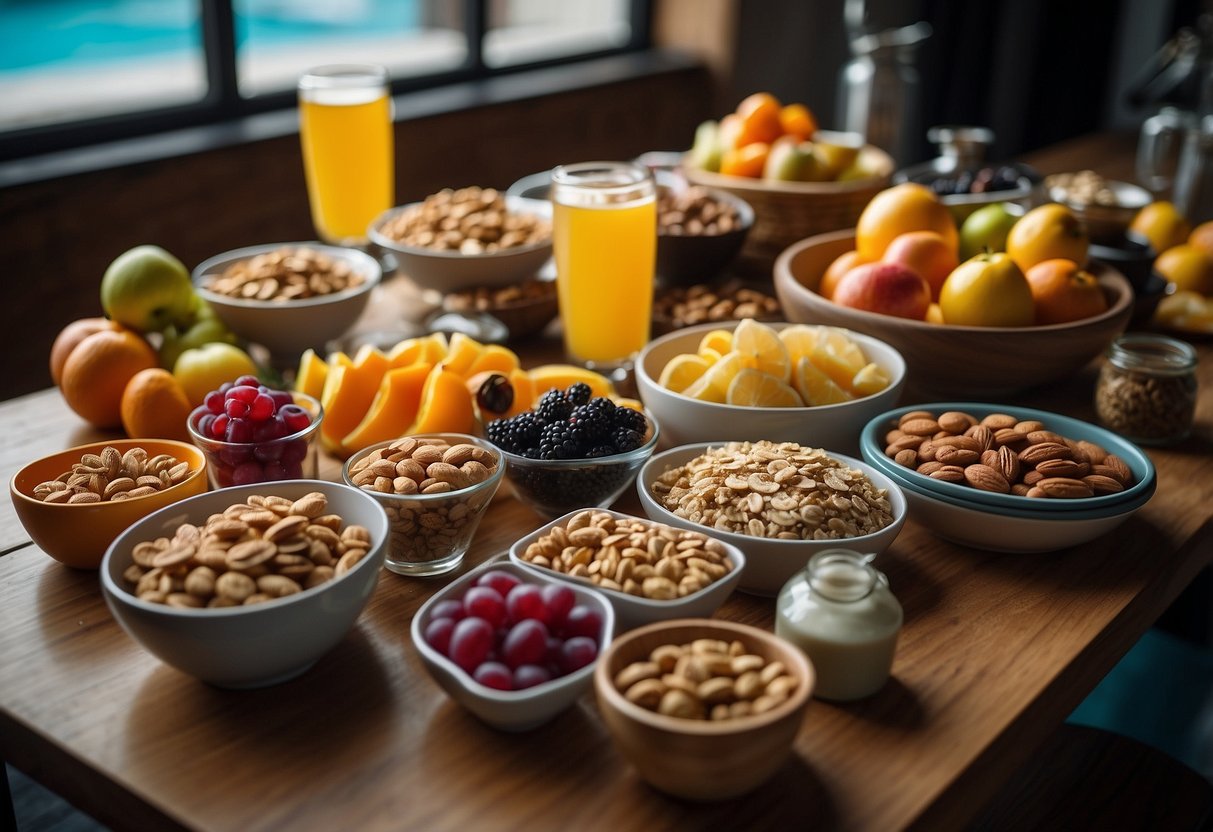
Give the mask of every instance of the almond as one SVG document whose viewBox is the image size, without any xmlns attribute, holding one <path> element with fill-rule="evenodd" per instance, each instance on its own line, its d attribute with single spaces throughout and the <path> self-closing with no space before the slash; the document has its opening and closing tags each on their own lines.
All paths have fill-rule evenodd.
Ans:
<svg viewBox="0 0 1213 832">
<path fill-rule="evenodd" d="M 1050 497 L 1069 499 L 1092 497 L 1094 493 L 1090 486 L 1078 479 L 1059 477 L 1046 477 L 1037 482 L 1037 487 Z"/>
<path fill-rule="evenodd" d="M 1131 469 L 1128 466 L 1121 458 L 1113 454 L 1107 454 L 1103 460 L 1102 464 L 1115 472 L 1114 477 L 1125 486 L 1133 482 L 1133 477 Z"/>
<path fill-rule="evenodd" d="M 1067 459 L 1048 459 L 1038 463 L 1035 470 L 1046 478 L 1060 477 L 1069 478 L 1080 478 L 1084 473 L 1077 462 Z"/>
<path fill-rule="evenodd" d="M 967 466 L 980 462 L 980 453 L 975 450 L 960 448 L 948 445 L 944 445 L 936 448 L 935 459 L 947 465 Z"/>
<path fill-rule="evenodd" d="M 944 467 L 943 463 L 933 460 L 931 461 L 922 462 L 916 467 L 916 472 L 925 476 L 929 476 L 936 471 Z"/>
<path fill-rule="evenodd" d="M 1088 461 L 1092 464 L 1103 464 L 1108 454 L 1106 450 L 1099 445 L 1085 440 L 1079 440 L 1077 444 L 1085 454 Z"/>
<path fill-rule="evenodd" d="M 918 460 L 918 455 L 916 450 L 912 448 L 908 448 L 898 451 L 894 457 L 894 461 L 899 464 L 911 468 L 916 468 Z"/>
<path fill-rule="evenodd" d="M 937 421 L 941 428 L 953 434 L 961 434 L 970 427 L 976 425 L 976 419 L 969 414 L 958 411 L 948 411 L 941 414 Z"/>
<path fill-rule="evenodd" d="M 1019 457 L 1022 463 L 1034 466 L 1046 460 L 1055 459 L 1069 459 L 1073 454 L 1065 444 L 1050 442 L 1042 442 L 1031 445 L 1019 452 Z"/>
<path fill-rule="evenodd" d="M 1111 477 L 1099 475 L 1092 474 L 1082 477 L 1082 481 L 1091 488 L 1095 495 L 1099 495 L 1115 493 L 1123 491 L 1123 486 L 1118 481 Z"/>
<path fill-rule="evenodd" d="M 999 413 L 994 413 L 988 415 L 981 420 L 980 424 L 990 428 L 991 430 L 995 431 L 1006 428 L 1013 428 L 1020 420 L 1013 416 Z"/>
<path fill-rule="evenodd" d="M 895 457 L 898 452 L 907 449 L 912 449 L 917 450 L 923 443 L 922 437 L 903 434 L 899 438 L 890 442 L 887 446 L 885 451 L 888 456 Z"/>
<path fill-rule="evenodd" d="M 934 419 L 933 414 L 928 411 L 922 410 L 917 410 L 904 413 L 899 420 L 899 428 L 907 422 L 916 419 Z"/>
<path fill-rule="evenodd" d="M 984 449 L 981 443 L 974 438 L 962 435 L 946 435 L 946 436 L 931 440 L 938 446 L 950 446 L 962 449 L 975 451 L 979 453 Z"/>
<path fill-rule="evenodd" d="M 939 468 L 928 475 L 932 478 L 943 481 L 957 483 L 961 483 L 965 482 L 964 469 L 956 465 L 943 465 Z"/>
<path fill-rule="evenodd" d="M 936 459 L 937 447 L 933 440 L 927 440 L 921 443 L 917 450 L 920 461 L 932 461 Z"/>
<path fill-rule="evenodd" d="M 1018 496 L 1028 496 L 1028 494 L 1031 489 L 1022 483 L 1016 483 L 1011 486 L 1011 493 Z"/>
<path fill-rule="evenodd" d="M 964 469 L 964 479 L 969 485 L 982 490 L 999 493 L 1008 493 L 1010 489 L 1010 484 L 1002 474 L 993 468 L 982 464 L 971 464 Z"/>
<path fill-rule="evenodd" d="M 1058 444 L 1067 444 L 1066 438 L 1052 431 L 1042 429 L 1038 429 L 1030 432 L 1024 432 L 1026 436 L 1027 440 L 1030 444 L 1038 444 L 1046 442 L 1050 442 Z"/>
<path fill-rule="evenodd" d="M 987 426 L 978 424 L 971 427 L 965 431 L 965 435 L 973 439 L 978 442 L 982 450 L 988 449 L 994 446 L 994 432 Z"/>
<path fill-rule="evenodd" d="M 1022 472 L 1022 467 L 1017 454 L 1008 446 L 1001 446 L 997 452 L 997 461 L 994 467 L 1010 482 L 1015 482 L 1019 480 Z"/>
<path fill-rule="evenodd" d="M 993 443 L 998 446 L 1007 445 L 1013 445 L 1017 446 L 1027 444 L 1027 436 L 1011 427 L 994 430 Z"/>
<path fill-rule="evenodd" d="M 989 449 L 982 451 L 980 460 L 981 464 L 996 468 L 998 464 L 998 456 L 999 452 L 993 449 Z"/>
<path fill-rule="evenodd" d="M 1013 427 L 1018 431 L 1027 434 L 1036 431 L 1043 430 L 1045 427 L 1043 423 L 1038 420 L 1022 420 Z"/>
<path fill-rule="evenodd" d="M 899 427 L 904 433 L 918 436 L 927 437 L 931 436 L 940 430 L 939 424 L 935 419 L 924 416 L 900 422 Z"/>
</svg>

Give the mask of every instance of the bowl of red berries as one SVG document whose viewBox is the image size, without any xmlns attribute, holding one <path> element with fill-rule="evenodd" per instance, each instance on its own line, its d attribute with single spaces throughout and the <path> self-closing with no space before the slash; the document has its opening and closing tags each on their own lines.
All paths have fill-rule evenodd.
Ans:
<svg viewBox="0 0 1213 832">
<path fill-rule="evenodd" d="M 431 677 L 456 701 L 491 726 L 508 731 L 525 731 L 544 724 L 570 707 L 591 687 L 596 659 L 612 638 L 615 618 L 611 605 L 596 591 L 543 576 L 505 560 L 495 559 L 465 574 L 431 597 L 412 619 L 411 636 Z"/>
<path fill-rule="evenodd" d="M 305 394 L 269 388 L 253 376 L 243 376 L 207 394 L 203 403 L 190 414 L 187 424 L 191 439 L 205 454 L 212 486 L 218 488 L 255 483 L 317 477 L 318 459 L 315 443 L 323 417 L 323 409 L 317 400 Z"/>
<path fill-rule="evenodd" d="M 621 405 L 606 397 L 593 397 L 588 385 L 578 382 L 565 390 L 553 389 L 544 393 L 534 409 L 508 418 L 494 420 L 486 426 L 487 439 L 500 449 L 507 464 L 507 476 L 518 499 L 551 520 L 576 509 L 609 507 L 631 484 L 640 468 L 652 454 L 659 437 L 658 425 L 648 412 Z"/>
</svg>

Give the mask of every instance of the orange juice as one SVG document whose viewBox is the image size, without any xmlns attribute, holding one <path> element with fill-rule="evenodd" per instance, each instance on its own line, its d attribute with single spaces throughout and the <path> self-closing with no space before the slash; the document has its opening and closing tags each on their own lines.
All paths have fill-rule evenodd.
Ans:
<svg viewBox="0 0 1213 832">
<path fill-rule="evenodd" d="M 384 76 L 363 74 L 361 85 L 345 84 L 344 80 L 353 76 L 320 76 L 309 73 L 300 84 L 300 130 L 306 177 L 314 226 L 322 239 L 333 242 L 365 241 L 368 224 L 379 214 L 393 206 L 394 195 L 394 170 L 391 104 Z M 330 86 L 327 82 L 339 78 L 343 81 Z"/>
<path fill-rule="evenodd" d="M 553 241 L 557 272 L 557 287 L 566 348 L 572 359 L 598 366 L 625 366 L 646 343 L 649 336 L 655 262 L 657 219 L 655 193 L 651 180 L 643 172 L 644 180 L 621 186 L 617 181 L 598 186 L 591 183 L 562 186 L 557 179 L 553 192 Z"/>
</svg>

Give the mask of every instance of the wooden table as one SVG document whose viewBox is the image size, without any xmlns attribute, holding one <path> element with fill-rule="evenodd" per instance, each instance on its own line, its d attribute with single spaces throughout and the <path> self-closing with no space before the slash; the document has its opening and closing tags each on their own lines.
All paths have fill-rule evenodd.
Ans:
<svg viewBox="0 0 1213 832">
<path fill-rule="evenodd" d="M 1157 496 L 1117 532 L 1083 547 L 1043 555 L 1011 556 L 970 550 L 941 541 L 911 519 L 892 548 L 878 559 L 907 613 L 892 680 L 877 696 L 856 705 L 811 704 L 793 754 L 773 780 L 748 797 L 709 806 L 669 799 L 645 786 L 612 747 L 590 695 L 546 727 L 514 736 L 491 730 L 455 704 L 429 679 L 407 634 L 411 616 L 445 579 L 407 579 L 385 572 L 368 607 L 346 640 L 301 678 L 263 691 L 233 692 L 211 688 L 159 663 L 121 632 L 103 605 L 96 574 L 65 569 L 31 544 L 6 503 L 0 514 L 0 755 L 107 824 L 120 828 L 278 829 L 721 828 L 958 828 L 975 815 L 1193 578 L 1213 557 L 1213 348 L 1202 343 L 1197 430 L 1182 446 L 1148 452 L 1159 470 Z M 26 460 L 97 436 L 64 407 L 54 390 L 0 404 L 0 468 L 6 478 Z M 467 561 L 470 567 L 496 554 L 542 521 L 503 490 L 489 510 Z M 1094 367 L 1075 378 L 1015 401 L 1090 419 Z M 735 593 L 717 615 L 771 628 L 773 601 Z M 338 478 L 337 462 L 324 460 L 322 476 Z"/>
</svg>

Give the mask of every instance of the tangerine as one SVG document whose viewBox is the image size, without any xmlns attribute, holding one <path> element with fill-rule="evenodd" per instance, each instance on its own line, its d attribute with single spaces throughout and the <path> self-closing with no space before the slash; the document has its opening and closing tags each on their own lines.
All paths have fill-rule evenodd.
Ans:
<svg viewBox="0 0 1213 832">
<path fill-rule="evenodd" d="M 1201 249 L 1212 255 L 1213 255 L 1213 221 L 1207 221 L 1195 227 L 1192 231 L 1187 240 L 1188 244 Z"/>
<path fill-rule="evenodd" d="M 1191 226 L 1173 203 L 1166 201 L 1155 201 L 1142 208 L 1135 216 L 1130 224 L 1129 230 L 1137 233 L 1147 238 L 1157 254 L 1161 254 L 1170 248 L 1184 243 L 1191 231 Z"/>
<path fill-rule="evenodd" d="M 771 149 L 770 144 L 762 142 L 751 142 L 726 151 L 722 158 L 720 170 L 721 174 L 751 178 L 761 178 Z"/>
<path fill-rule="evenodd" d="M 742 123 L 737 142 L 738 147 L 754 143 L 764 143 L 769 144 L 785 133 L 781 118 L 782 107 L 778 99 L 770 93 L 758 92 L 747 97 L 737 106 L 736 113 Z"/>
<path fill-rule="evenodd" d="M 1007 237 L 1006 252 L 1021 270 L 1025 272 L 1033 266 L 1046 260 L 1062 258 L 1073 261 L 1080 266 L 1085 266 L 1088 260 L 1089 239 L 1085 225 L 1067 206 L 1059 203 L 1051 203 L 1036 207 L 1029 211 L 1012 226 Z"/>
<path fill-rule="evenodd" d="M 950 212 L 930 189 L 918 183 L 902 183 L 877 194 L 863 210 L 856 226 L 856 249 L 863 260 L 875 262 L 881 259 L 892 240 L 904 233 L 915 231 L 933 231 L 940 235 L 952 251 L 958 251 L 959 239 L 957 228 Z"/>
<path fill-rule="evenodd" d="M 106 329 L 87 336 L 70 352 L 63 366 L 60 382 L 62 395 L 71 409 L 87 421 L 98 427 L 112 428 L 122 425 L 121 403 L 125 386 L 139 371 L 159 366 L 156 353 L 143 338 L 131 330 L 120 327 L 116 329 Z"/>
<path fill-rule="evenodd" d="M 142 370 L 135 374 L 125 386 L 120 403 L 120 414 L 123 427 L 129 437 L 137 438 L 173 439 L 189 443 L 190 439 L 187 423 L 192 408 L 184 389 L 170 371 L 156 367 Z"/>
<path fill-rule="evenodd" d="M 123 329 L 120 324 L 103 317 L 95 317 L 76 320 L 68 324 L 55 339 L 50 352 L 50 370 L 53 383 L 59 386 L 64 365 L 70 353 L 88 336 L 101 331 L 117 331 Z"/>
<path fill-rule="evenodd" d="M 1025 276 L 1028 281 L 1035 307 L 1035 323 L 1039 325 L 1058 324 L 1092 317 L 1107 310 L 1107 302 L 1096 278 L 1072 261 L 1063 259 L 1052 259 L 1036 264 L 1026 271 Z"/>
<path fill-rule="evenodd" d="M 827 268 L 818 285 L 817 292 L 824 298 L 831 299 L 837 285 L 844 275 L 854 267 L 867 262 L 859 255 L 858 251 L 851 250 L 837 257 Z"/>
<path fill-rule="evenodd" d="M 1158 256 L 1154 265 L 1155 270 L 1175 285 L 1177 291 L 1191 291 L 1208 296 L 1213 295 L 1213 256 L 1202 249 L 1190 244 L 1181 244 L 1168 249 Z"/>
</svg>

